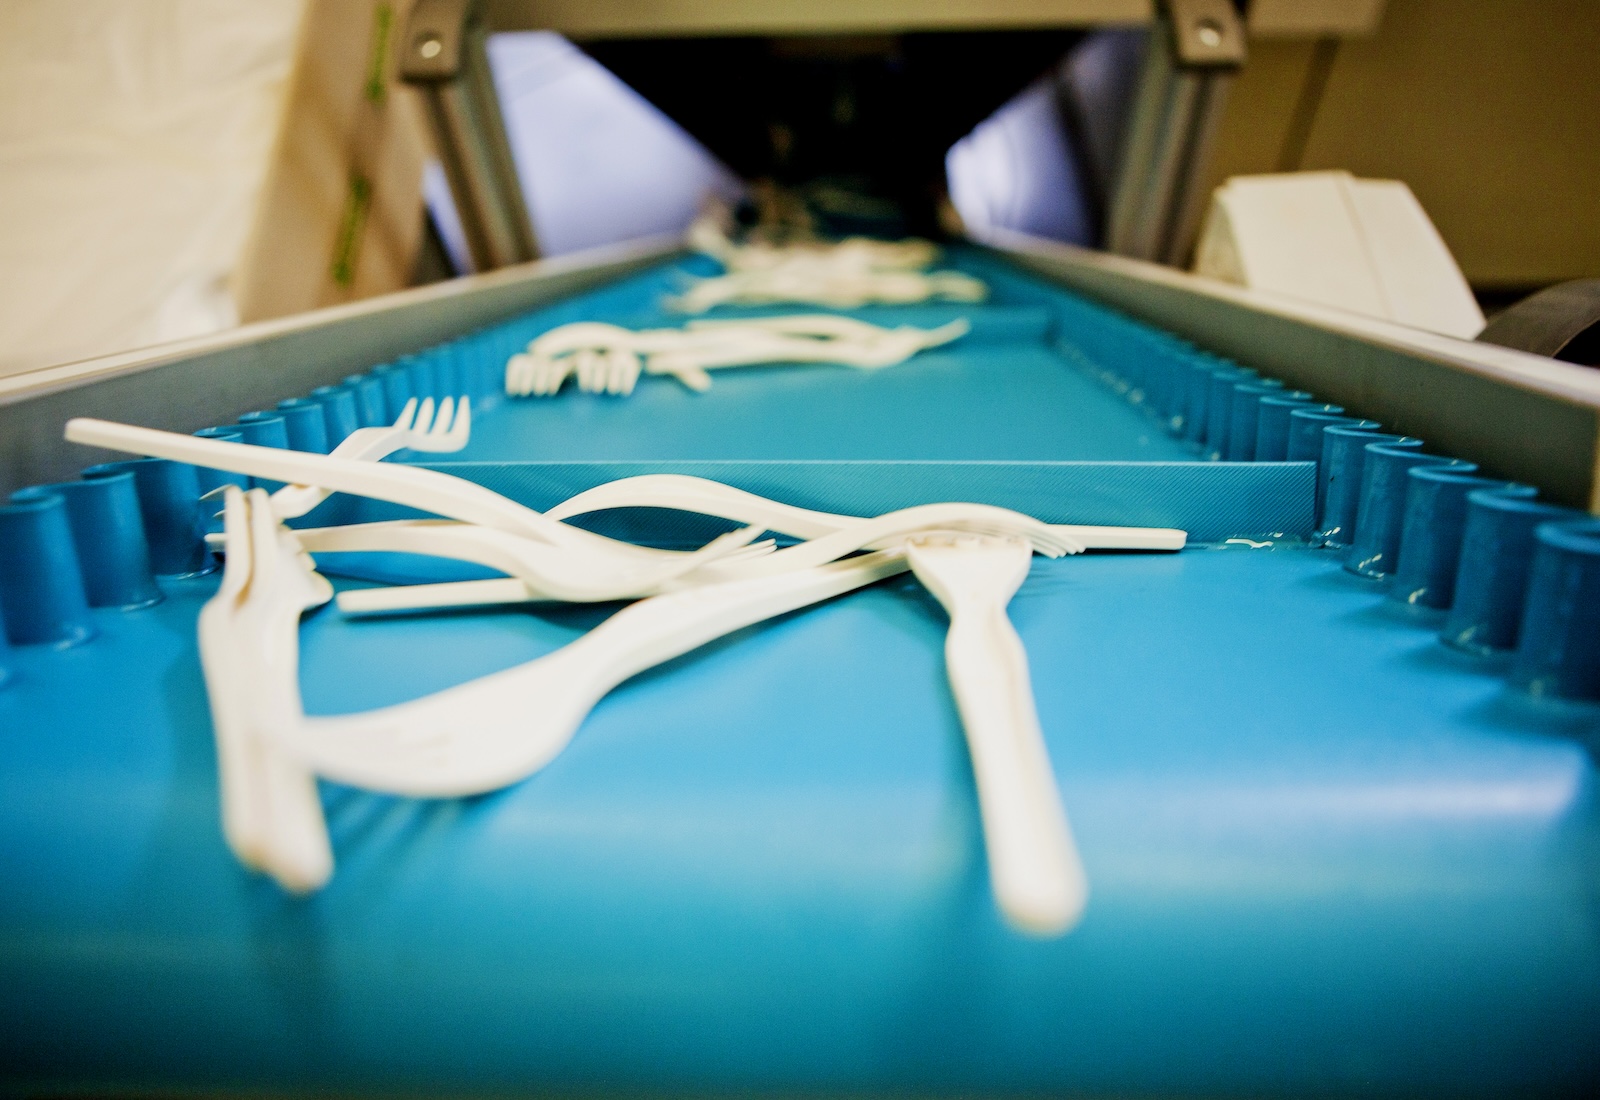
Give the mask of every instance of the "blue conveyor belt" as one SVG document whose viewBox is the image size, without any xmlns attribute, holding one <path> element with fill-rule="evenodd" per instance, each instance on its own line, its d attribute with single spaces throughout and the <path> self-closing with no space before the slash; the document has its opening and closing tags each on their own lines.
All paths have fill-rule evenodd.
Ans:
<svg viewBox="0 0 1600 1100">
<path fill-rule="evenodd" d="M 96 640 L 64 650 L 17 645 L 0 702 L 0 1085 L 21 1092 L 809 1092 L 1068 1093 L 1098 1095 L 1579 1095 L 1600 1077 L 1600 808 L 1595 799 L 1600 707 L 1535 698 L 1506 682 L 1504 657 L 1473 658 L 1438 643 L 1442 614 L 1400 605 L 1301 537 L 1215 545 L 1163 556 L 1104 554 L 1036 562 L 1010 613 L 1029 652 L 1042 726 L 1093 891 L 1084 923 L 1065 939 L 1038 942 L 1007 929 L 993 910 L 965 747 L 943 674 L 944 613 L 908 576 L 737 633 L 628 682 L 602 701 L 565 753 L 524 784 L 478 799 L 417 802 L 324 786 L 338 870 L 323 892 L 297 899 L 237 867 L 220 837 L 212 740 L 193 631 L 216 577 L 160 581 L 166 600 L 139 611 L 95 610 Z M 798 367 L 721 373 L 703 398 L 656 379 L 623 403 L 576 394 L 488 409 L 456 469 L 536 497 L 606 464 L 844 458 L 982 463 L 1117 460 L 1169 461 L 1172 477 L 1195 476 L 1196 455 L 1059 349 L 1070 338 L 1056 293 L 969 257 L 998 290 L 975 340 L 874 375 Z M 345 621 L 331 606 L 309 615 L 301 633 L 306 710 L 334 715 L 401 701 L 540 656 L 604 619 L 609 604 Z M 525 320 L 524 334 L 579 318 L 659 325 L 652 303 L 677 268 L 654 272 Z M 1267 485 L 1310 533 L 1311 465 L 1203 463 L 1233 488 Z M 1160 465 L 1125 483 L 1159 502 Z M 860 477 L 824 483 L 823 495 L 869 492 Z"/>
</svg>

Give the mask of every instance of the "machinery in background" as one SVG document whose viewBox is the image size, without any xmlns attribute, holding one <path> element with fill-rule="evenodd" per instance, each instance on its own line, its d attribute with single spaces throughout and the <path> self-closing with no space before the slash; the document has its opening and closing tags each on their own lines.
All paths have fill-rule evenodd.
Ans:
<svg viewBox="0 0 1600 1100">
<path fill-rule="evenodd" d="M 694 15 L 633 13 L 624 18 L 542 5 L 478 4 L 470 0 L 420 0 L 403 35 L 402 78 L 421 87 L 474 268 L 484 270 L 533 256 L 535 232 L 496 98 L 490 31 L 552 29 L 563 32 L 691 135 L 739 177 L 799 192 L 827 231 L 935 235 L 946 225 L 946 158 L 951 148 L 1021 92 L 1040 98 L 1039 80 L 1094 29 L 1151 18 L 1144 3 L 1084 2 L 1056 5 L 1047 18 L 1032 12 L 956 11 L 931 17 L 896 3 L 869 5 L 849 19 L 783 5 L 725 4 Z M 1204 202 L 1199 188 L 1228 79 L 1244 58 L 1244 25 L 1230 0 L 1163 0 L 1148 31 L 1105 49 L 1086 49 L 1062 82 L 1074 183 L 1053 198 L 1080 214 L 1056 234 L 1147 259 L 1187 256 Z"/>
</svg>

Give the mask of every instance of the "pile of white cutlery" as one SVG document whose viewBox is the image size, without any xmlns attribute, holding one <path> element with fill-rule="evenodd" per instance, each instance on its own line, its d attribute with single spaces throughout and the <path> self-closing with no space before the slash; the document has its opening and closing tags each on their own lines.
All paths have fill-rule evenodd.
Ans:
<svg viewBox="0 0 1600 1100">
<path fill-rule="evenodd" d="M 816 314 L 762 318 L 691 322 L 682 329 L 632 330 L 600 322 L 578 322 L 554 328 L 531 341 L 526 351 L 509 359 L 504 386 L 509 396 L 555 396 L 569 377 L 575 377 L 580 391 L 618 395 L 631 394 L 641 373 L 674 377 L 695 392 L 711 389 L 710 370 L 766 364 L 838 364 L 872 371 L 900 363 L 921 351 L 948 343 L 967 333 L 970 324 L 963 318 L 927 331 L 906 325 L 890 329 L 839 315 Z"/>
<path fill-rule="evenodd" d="M 840 308 L 855 308 L 870 304 L 907 304 L 933 300 L 982 301 L 988 292 L 983 282 L 956 270 L 927 271 L 939 253 L 931 242 L 914 239 L 898 242 L 883 242 L 854 237 L 834 243 L 813 242 L 779 245 L 760 243 L 741 245 L 730 241 L 712 221 L 703 219 L 692 228 L 688 239 L 696 248 L 722 262 L 727 271 L 721 276 L 698 280 L 672 303 L 684 312 L 701 313 L 717 306 L 801 303 Z"/>
<path fill-rule="evenodd" d="M 395 427 L 355 432 L 328 456 L 234 443 L 87 419 L 70 420 L 65 436 L 75 442 L 285 482 L 277 492 L 223 488 L 225 568 L 219 590 L 200 615 L 200 649 L 214 722 L 225 835 L 237 858 L 295 892 L 316 890 L 331 877 L 333 859 L 315 777 L 412 797 L 453 797 L 495 790 L 527 777 L 557 756 L 597 701 L 629 677 L 732 631 L 912 569 L 951 614 L 946 663 L 972 753 L 996 903 L 1013 926 L 1039 935 L 1061 934 L 1077 921 L 1088 891 L 1034 712 L 1025 654 L 1004 610 L 1037 552 L 1051 557 L 1093 549 L 1179 550 L 1183 531 L 1049 524 L 1007 509 L 977 504 L 929 504 L 864 519 L 794 508 L 712 481 L 675 475 L 647 475 L 600 485 L 543 514 L 443 472 L 376 461 L 398 449 L 454 450 L 465 444 L 469 418 L 464 399 L 452 410 L 408 409 Z M 309 554 L 345 550 L 421 553 L 479 563 L 507 574 L 504 579 L 348 591 L 338 601 L 349 613 L 539 601 L 637 600 L 576 641 L 537 660 L 409 702 L 347 717 L 309 717 L 303 711 L 297 675 L 300 615 L 334 597 Z M 745 526 L 692 552 L 657 550 L 615 540 L 561 522 L 572 516 L 621 506 L 674 509 L 730 520 Z M 280 521 L 303 514 L 333 491 L 409 506 L 442 517 L 292 531 Z M 805 540 L 783 549 L 755 539 L 766 530 Z"/>
<path fill-rule="evenodd" d="M 782 243 L 752 239 L 737 244 L 727 235 L 716 215 L 706 215 L 696 220 L 687 231 L 687 242 L 696 250 L 719 261 L 730 271 L 762 270 L 780 266 L 797 255 L 831 255 L 835 263 L 847 268 L 878 270 L 924 270 L 937 260 L 940 251 L 933 242 L 918 238 L 888 241 L 865 237 L 852 237 L 834 242 L 823 241 L 813 237 Z"/>
</svg>

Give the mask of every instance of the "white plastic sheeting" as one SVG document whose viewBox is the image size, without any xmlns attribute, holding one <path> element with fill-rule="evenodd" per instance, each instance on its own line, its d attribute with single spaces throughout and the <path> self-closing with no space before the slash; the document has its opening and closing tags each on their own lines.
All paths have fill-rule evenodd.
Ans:
<svg viewBox="0 0 1600 1100">
<path fill-rule="evenodd" d="M 1197 250 L 1195 269 L 1199 274 L 1464 339 L 1473 339 L 1484 328 L 1484 318 L 1450 250 L 1409 188 L 1403 182 L 1359 179 L 1339 170 L 1233 177 L 1215 191 Z"/>
<path fill-rule="evenodd" d="M 0 247 L 0 375 L 213 331 L 236 322 L 227 282 L 244 246 L 283 108 L 302 0 L 6 0 L 0 4 L 0 205 L 5 221 Z"/>
</svg>

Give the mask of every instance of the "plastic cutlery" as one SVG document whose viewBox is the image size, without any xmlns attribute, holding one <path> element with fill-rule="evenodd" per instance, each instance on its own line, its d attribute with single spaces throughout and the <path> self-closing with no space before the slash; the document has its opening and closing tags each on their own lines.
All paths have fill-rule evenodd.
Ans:
<svg viewBox="0 0 1600 1100">
<path fill-rule="evenodd" d="M 1032 554 L 1023 540 L 953 534 L 916 536 L 906 543 L 907 560 L 915 574 L 951 616 L 946 643 L 947 672 L 968 741 L 977 788 L 993 891 L 1002 913 L 1015 928 L 1039 935 L 1061 935 L 1077 922 L 1087 901 L 1087 879 L 1063 809 L 1039 725 L 1030 682 L 1026 652 L 1004 609 L 1029 572 Z"/>
<path fill-rule="evenodd" d="M 649 598 L 626 607 L 575 642 L 534 661 L 406 703 L 356 715 L 308 719 L 287 733 L 287 743 L 305 766 L 332 779 L 372 789 L 423 797 L 450 797 L 494 790 L 525 778 L 559 753 L 597 702 L 614 687 L 638 673 L 738 629 L 903 572 L 907 567 L 903 553 L 892 550 L 772 577 L 727 582 Z"/>
<path fill-rule="evenodd" d="M 708 565 L 747 545 L 761 533 L 761 527 L 749 527 L 720 536 L 697 551 L 652 560 L 609 564 L 597 569 L 588 558 L 542 542 L 479 525 L 435 520 L 405 520 L 301 530 L 295 534 L 308 552 L 388 551 L 423 554 L 472 562 L 498 570 L 520 580 L 529 599 L 592 602 L 637 598 L 655 593 L 665 583 Z"/>
<path fill-rule="evenodd" d="M 675 376 L 692 390 L 710 389 L 709 370 L 777 363 L 825 363 L 876 369 L 900 363 L 918 352 L 954 340 L 969 331 L 969 323 L 961 318 L 929 331 L 907 326 L 889 329 L 834 315 L 798 316 L 694 323 L 682 329 L 629 330 L 605 323 L 580 322 L 559 327 L 532 341 L 526 353 L 511 357 L 506 369 L 506 391 L 513 395 L 555 395 L 569 375 L 576 375 L 580 390 L 623 395 L 632 392 L 641 372 Z"/>
<path fill-rule="evenodd" d="M 1085 548 L 1078 541 L 1020 513 L 986 505 L 966 503 L 947 503 L 916 506 L 853 522 L 833 532 L 803 542 L 761 558 L 727 564 L 725 573 L 741 576 L 767 576 L 791 569 L 818 565 L 868 547 L 897 543 L 916 532 L 936 528 L 951 528 L 1019 537 L 1031 550 L 1050 557 L 1079 553 Z"/>
<path fill-rule="evenodd" d="M 818 538 L 861 522 L 862 518 L 805 509 L 777 502 L 716 481 L 687 475 L 649 474 L 616 480 L 577 494 L 544 513 L 547 517 L 563 519 L 612 508 L 651 507 L 691 511 L 806 539 Z M 1172 551 L 1184 548 L 1187 533 L 1178 529 L 1060 524 L 1044 524 L 1048 529 L 1089 549 L 1159 550 Z"/>
<path fill-rule="evenodd" d="M 329 457 L 359 461 L 376 462 L 403 449 L 435 453 L 459 452 L 470 440 L 470 400 L 464 396 L 458 402 L 448 397 L 441 402 L 435 416 L 432 397 L 423 399 L 419 407 L 416 397 L 409 399 L 393 426 L 361 428 L 349 435 L 334 448 Z M 281 520 L 304 516 L 331 494 L 327 489 L 302 485 L 287 485 L 271 494 L 272 513 Z"/>
<path fill-rule="evenodd" d="M 293 536 L 274 520 L 266 493 L 258 488 L 245 494 L 228 485 L 223 506 L 228 553 L 222 585 L 199 615 L 199 645 L 217 742 L 224 834 L 240 862 L 269 874 L 288 890 L 302 893 L 320 887 L 332 873 L 332 854 L 315 779 L 285 748 L 282 733 L 302 721 L 298 680 L 298 632 L 301 613 L 330 599 L 332 588 L 312 570 Z"/>
<path fill-rule="evenodd" d="M 831 532 L 771 554 L 731 556 L 721 553 L 707 554 L 707 561 L 669 572 L 664 569 L 648 583 L 630 591 L 633 596 L 688 585 L 767 576 L 821 565 L 864 549 L 892 547 L 914 532 L 938 528 L 1023 536 L 1036 551 L 1051 557 L 1080 552 L 1083 547 L 1069 536 L 1019 513 L 984 505 L 953 503 L 918 506 L 864 519 L 852 519 Z M 298 533 L 309 549 L 405 549 L 474 561 L 522 578 L 522 587 L 494 580 L 369 589 L 342 595 L 338 604 L 343 612 L 368 613 L 495 604 L 552 598 L 552 590 L 530 566 L 519 567 L 508 558 L 466 553 L 466 546 L 490 542 L 488 535 L 471 535 L 478 527 L 461 533 L 461 541 L 452 547 L 448 539 L 435 537 L 432 550 L 420 539 L 401 547 L 390 532 L 402 525 L 366 525 L 378 538 L 391 540 L 388 545 L 353 544 L 348 540 L 368 538 L 355 527 Z M 409 522 L 417 535 L 449 535 L 445 526 Z M 620 584 L 606 595 L 556 597 L 571 599 L 611 599 L 625 596 Z M 760 522 L 729 535 L 747 541 L 764 528 Z M 717 549 L 715 542 L 704 551 Z"/>
<path fill-rule="evenodd" d="M 442 472 L 411 466 L 364 462 L 330 456 L 202 438 L 88 418 L 74 418 L 67 423 L 64 437 L 74 442 L 150 456 L 384 500 L 444 516 L 528 537 L 578 552 L 597 570 L 610 570 L 644 561 L 657 561 L 683 557 L 679 552 L 655 550 L 607 538 L 551 519 L 472 482 Z"/>
</svg>

